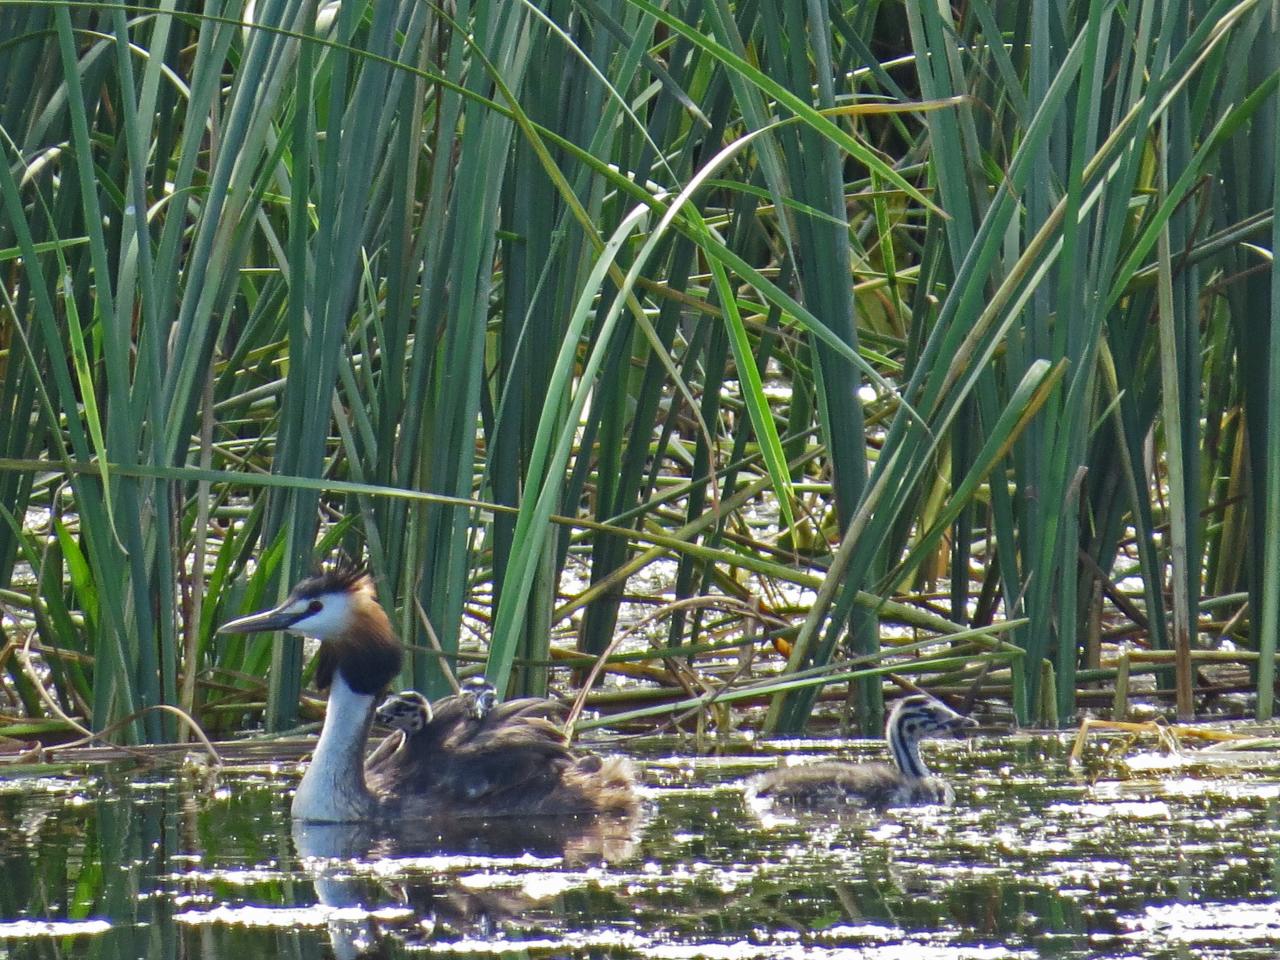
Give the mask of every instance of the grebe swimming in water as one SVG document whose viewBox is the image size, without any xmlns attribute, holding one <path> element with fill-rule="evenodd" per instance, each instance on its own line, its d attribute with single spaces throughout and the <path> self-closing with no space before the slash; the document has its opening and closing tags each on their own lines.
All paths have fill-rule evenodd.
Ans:
<svg viewBox="0 0 1280 960">
<path fill-rule="evenodd" d="M 778 768 L 752 778 L 747 787 L 748 803 L 754 806 L 768 804 L 800 808 L 834 810 L 844 807 L 868 807 L 880 809 L 897 806 L 952 803 L 953 791 L 945 781 L 930 775 L 919 754 L 919 741 L 925 738 L 951 735 L 963 729 L 976 726 L 976 722 L 928 695 L 914 694 L 900 700 L 894 705 L 886 722 L 886 736 L 893 763 L 875 762 L 858 763 L 834 761 Z"/>
<path fill-rule="evenodd" d="M 342 823 L 388 818 L 605 815 L 630 817 L 638 808 L 631 769 L 625 759 L 579 756 L 569 749 L 560 728 L 549 718 L 562 709 L 554 701 L 530 698 L 498 704 L 494 689 L 474 685 L 431 706 L 418 701 L 420 725 L 410 733 L 400 729 L 366 761 L 366 751 L 377 698 L 400 671 L 404 650 L 376 597 L 372 579 L 361 570 L 339 567 L 300 582 L 280 606 L 225 623 L 220 632 L 241 633 L 283 630 L 321 640 L 315 682 L 329 693 L 327 710 L 319 741 L 293 800 L 292 815 L 299 820 Z"/>
</svg>

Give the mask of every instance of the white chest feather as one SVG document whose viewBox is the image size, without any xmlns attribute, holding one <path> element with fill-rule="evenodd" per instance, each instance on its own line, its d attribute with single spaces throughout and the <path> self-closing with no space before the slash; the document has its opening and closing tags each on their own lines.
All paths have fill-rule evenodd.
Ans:
<svg viewBox="0 0 1280 960">
<path fill-rule="evenodd" d="M 366 786 L 363 772 L 365 748 L 374 705 L 374 697 L 354 692 L 338 671 L 331 687 L 324 724 L 313 758 L 305 773 L 293 800 L 292 816 L 300 820 L 331 822 L 350 822 L 371 819 L 376 806 Z"/>
</svg>

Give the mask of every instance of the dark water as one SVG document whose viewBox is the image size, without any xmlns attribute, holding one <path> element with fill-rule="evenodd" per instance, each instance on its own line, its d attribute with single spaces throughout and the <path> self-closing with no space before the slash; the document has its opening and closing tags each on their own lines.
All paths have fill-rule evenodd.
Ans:
<svg viewBox="0 0 1280 960">
<path fill-rule="evenodd" d="M 1250 765 L 1069 772 L 1066 740 L 1023 738 L 926 745 L 928 755 L 956 787 L 957 805 L 848 820 L 762 823 L 745 811 L 737 781 L 788 748 L 821 754 L 812 743 L 736 749 L 737 756 L 640 759 L 648 812 L 633 838 L 543 824 L 522 823 L 523 835 L 379 836 L 332 828 L 295 835 L 287 811 L 294 768 L 225 771 L 212 786 L 196 773 L 99 767 L 67 778 L 0 780 L 0 958 L 211 958 L 401 956 L 485 957 L 850 958 L 917 960 L 976 958 L 1274 958 L 1280 955 L 1280 758 L 1273 753 Z"/>
</svg>

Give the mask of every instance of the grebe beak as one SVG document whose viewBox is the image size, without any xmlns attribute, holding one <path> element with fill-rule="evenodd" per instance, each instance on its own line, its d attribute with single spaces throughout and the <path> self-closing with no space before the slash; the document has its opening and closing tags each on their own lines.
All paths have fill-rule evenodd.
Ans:
<svg viewBox="0 0 1280 960">
<path fill-rule="evenodd" d="M 252 614 L 227 622 L 218 628 L 218 633 L 235 633 L 239 634 L 285 630 L 312 612 L 304 605 L 300 607 L 296 600 L 287 600 L 284 604 L 272 609 Z"/>
</svg>

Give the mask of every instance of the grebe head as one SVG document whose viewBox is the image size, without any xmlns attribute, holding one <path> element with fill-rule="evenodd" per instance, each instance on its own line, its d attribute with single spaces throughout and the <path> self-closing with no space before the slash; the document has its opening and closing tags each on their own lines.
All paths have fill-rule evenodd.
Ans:
<svg viewBox="0 0 1280 960">
<path fill-rule="evenodd" d="M 963 729 L 977 726 L 975 721 L 953 710 L 942 702 L 924 694 L 914 694 L 897 701 L 886 722 L 886 738 L 895 763 L 900 771 L 908 777 L 921 779 L 927 776 L 928 772 L 919 755 L 919 741 L 925 738 L 951 735 Z"/>
<path fill-rule="evenodd" d="M 322 640 L 329 640 L 345 634 L 356 625 L 358 611 L 370 603 L 376 603 L 372 580 L 362 569 L 349 567 L 335 567 L 299 582 L 281 604 L 274 608 L 233 620 L 220 627 L 222 633 L 245 633 L 281 630 Z"/>
<path fill-rule="evenodd" d="M 498 702 L 497 689 L 482 674 L 465 679 L 461 685 L 461 694 L 470 699 L 469 712 L 474 719 L 482 720 L 491 712 Z"/>
<path fill-rule="evenodd" d="M 362 569 L 338 564 L 298 583 L 281 604 L 271 609 L 233 620 L 219 628 L 222 633 L 245 633 L 281 630 L 322 640 L 316 679 L 321 690 L 331 686 L 335 671 L 340 671 L 350 688 L 361 694 L 378 694 L 399 672 L 404 650 L 393 632 L 387 615 L 378 602 L 372 578 Z"/>
<path fill-rule="evenodd" d="M 408 735 L 415 734 L 430 724 L 433 718 L 433 713 L 430 703 L 421 693 L 411 690 L 406 690 L 388 697 L 375 711 L 375 720 L 380 725 L 403 731 Z"/>
<path fill-rule="evenodd" d="M 914 694 L 903 698 L 895 704 L 886 723 L 886 736 L 896 729 L 906 738 L 914 740 L 951 734 L 977 725 L 976 721 L 955 711 L 940 701 L 925 694 Z"/>
</svg>

